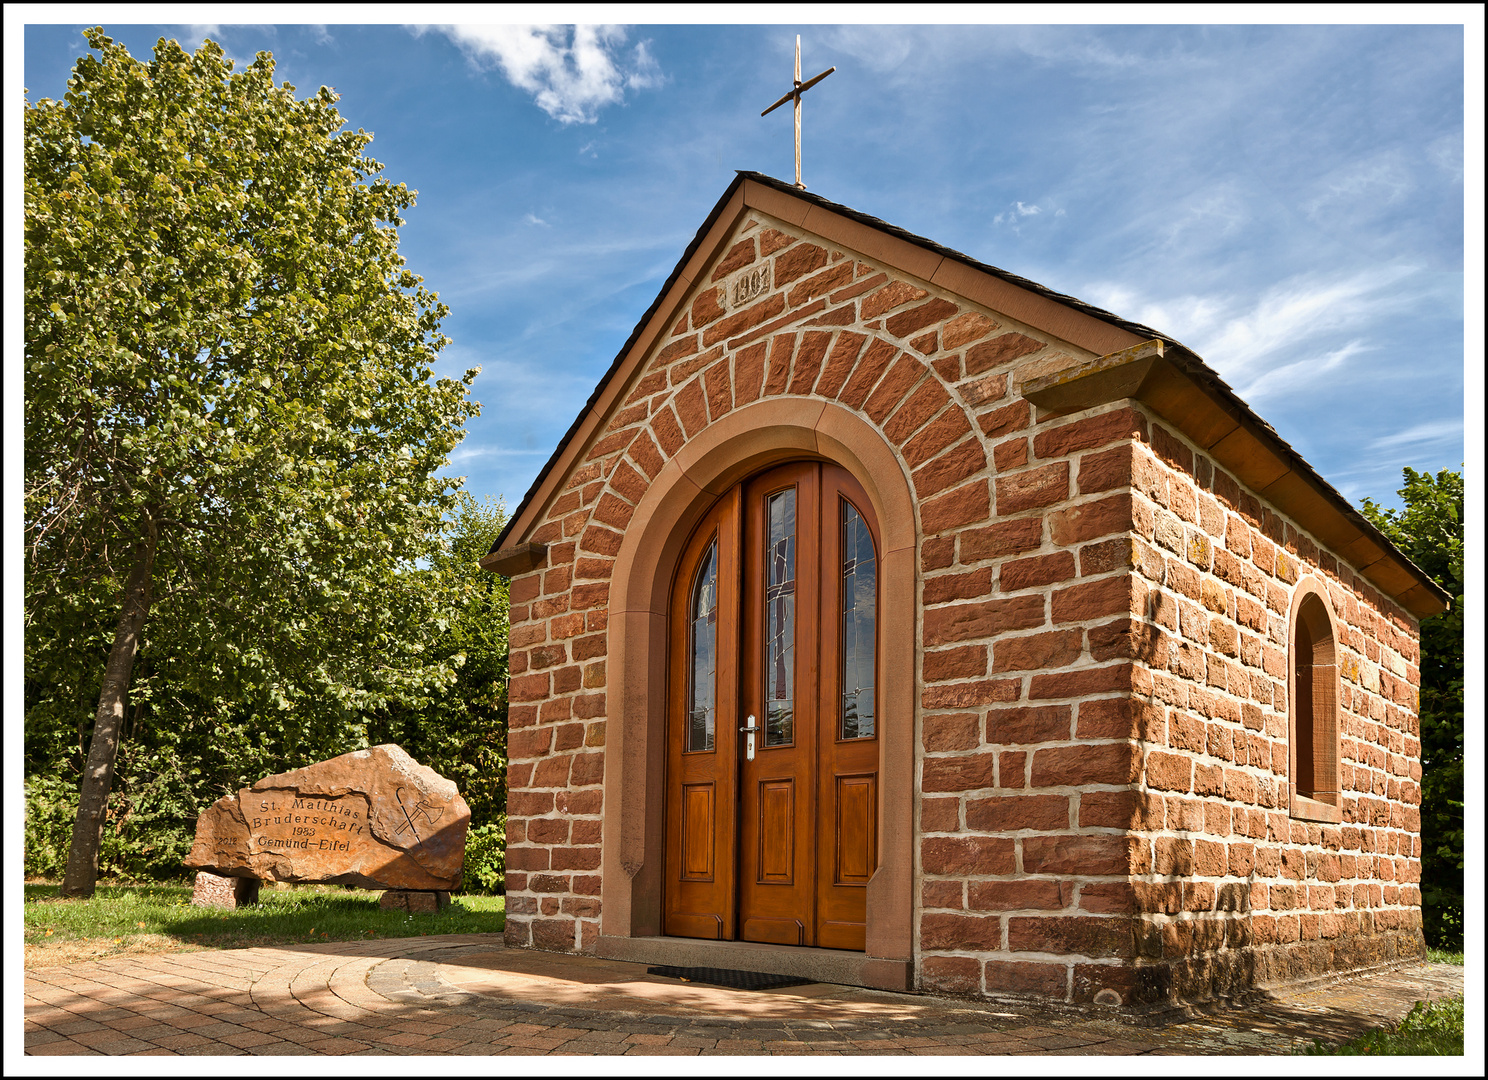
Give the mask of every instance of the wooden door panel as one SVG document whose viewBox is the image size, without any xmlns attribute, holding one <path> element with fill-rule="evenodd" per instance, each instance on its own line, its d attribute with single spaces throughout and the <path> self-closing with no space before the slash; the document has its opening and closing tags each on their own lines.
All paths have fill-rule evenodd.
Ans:
<svg viewBox="0 0 1488 1080">
<path fill-rule="evenodd" d="M 834 885 L 866 886 L 875 868 L 876 836 L 876 774 L 836 777 L 836 815 L 834 845 L 836 851 Z"/>
<path fill-rule="evenodd" d="M 802 945 L 815 945 L 814 885 L 816 854 L 817 785 L 815 779 L 818 663 L 819 465 L 807 462 L 777 467 L 745 483 L 742 500 L 742 615 L 740 681 L 740 712 L 757 718 L 761 731 L 754 761 L 741 760 L 741 802 L 739 904 L 741 935 L 745 940 Z"/>
<path fill-rule="evenodd" d="M 715 783 L 708 782 L 697 784 L 684 784 L 682 788 L 682 878 L 690 880 L 711 882 L 714 878 L 715 840 L 716 823 L 714 809 Z"/>
<path fill-rule="evenodd" d="M 823 810 L 816 885 L 817 943 L 823 947 L 863 950 L 866 932 L 866 886 L 877 866 L 879 835 L 877 785 L 880 745 L 876 710 L 878 553 L 881 549 L 876 521 L 865 490 L 844 468 L 825 464 L 822 482 L 821 662 L 818 784 Z"/>
<path fill-rule="evenodd" d="M 760 817 L 759 826 L 758 883 L 793 885 L 795 874 L 794 860 L 796 831 L 794 815 L 795 782 L 793 778 L 759 781 L 758 805 Z"/>
<path fill-rule="evenodd" d="M 680 559 L 669 605 L 669 630 L 666 804 L 667 841 L 664 878 L 663 931 L 670 935 L 724 939 L 733 937 L 736 917 L 737 775 L 737 740 L 731 734 L 737 726 L 738 647 L 739 501 L 737 492 L 719 501 L 698 524 Z M 710 557 L 715 560 L 716 587 L 714 620 L 707 625 L 710 665 L 696 660 L 699 573 L 707 569 Z M 694 692 L 701 676 L 711 677 L 710 693 Z M 699 725 L 697 705 L 705 706 L 707 724 Z"/>
</svg>

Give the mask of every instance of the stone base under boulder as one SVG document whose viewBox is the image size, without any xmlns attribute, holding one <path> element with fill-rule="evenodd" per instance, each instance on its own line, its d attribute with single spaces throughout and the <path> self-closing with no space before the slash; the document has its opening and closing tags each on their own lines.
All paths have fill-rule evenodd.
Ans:
<svg viewBox="0 0 1488 1080">
<path fill-rule="evenodd" d="M 260 880 L 253 878 L 222 876 L 199 871 L 196 875 L 191 903 L 195 906 L 235 909 L 240 907 L 256 905 L 259 899 Z"/>
<path fill-rule="evenodd" d="M 380 908 L 386 910 L 402 910 L 414 914 L 434 914 L 447 908 L 451 901 L 450 891 L 400 890 L 389 890 L 382 895 L 379 904 Z"/>
</svg>

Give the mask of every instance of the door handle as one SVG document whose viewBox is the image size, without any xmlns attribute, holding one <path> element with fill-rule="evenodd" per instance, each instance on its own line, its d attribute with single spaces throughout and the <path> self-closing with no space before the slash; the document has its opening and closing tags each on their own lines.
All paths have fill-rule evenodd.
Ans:
<svg viewBox="0 0 1488 1080">
<path fill-rule="evenodd" d="M 746 760 L 750 761 L 754 760 L 755 752 L 755 732 L 760 729 L 756 726 L 754 715 L 747 716 L 748 724 L 739 728 L 740 731 L 746 733 Z"/>
</svg>

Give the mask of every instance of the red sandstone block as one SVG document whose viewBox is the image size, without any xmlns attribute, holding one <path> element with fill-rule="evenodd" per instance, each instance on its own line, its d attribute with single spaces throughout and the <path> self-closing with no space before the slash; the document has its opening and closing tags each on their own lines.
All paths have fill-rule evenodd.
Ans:
<svg viewBox="0 0 1488 1080">
<path fill-rule="evenodd" d="M 837 396 L 857 361 L 867 337 L 861 333 L 842 332 L 838 336 L 823 367 L 814 392 L 829 398 Z"/>
<path fill-rule="evenodd" d="M 997 373 L 972 380 L 957 387 L 957 393 L 967 405 L 977 408 L 990 403 L 1002 400 L 1006 397 L 1008 377 L 1006 373 Z M 1009 419 L 1017 420 L 1017 413 L 1009 414 Z M 1026 410 L 1021 414 L 1026 418 Z"/>
<path fill-rule="evenodd" d="M 952 602 L 957 600 L 972 599 L 988 594 L 992 587 L 992 572 L 990 568 L 982 568 L 965 573 L 933 577 L 925 580 L 922 593 L 922 601 L 927 606 Z"/>
<path fill-rule="evenodd" d="M 933 798 L 927 797 L 921 799 L 921 832 L 926 833 L 951 832 L 959 831 L 959 815 L 960 799 L 956 797 L 944 798 Z"/>
<path fill-rule="evenodd" d="M 1029 459 L 1028 446 L 1028 438 L 1020 436 L 1000 443 L 994 447 L 993 455 L 996 468 L 1000 471 L 1006 471 L 1026 465 Z"/>
<path fill-rule="evenodd" d="M 1140 759 L 1136 749 L 1131 743 L 1088 744 L 1040 749 L 1034 755 L 1031 784 L 1036 787 L 1075 786 L 1091 784 L 1129 784 L 1138 780 Z"/>
<path fill-rule="evenodd" d="M 723 291 L 720 287 L 702 291 L 694 301 L 690 312 L 692 326 L 699 327 L 706 325 L 718 319 L 726 313 L 720 301 Z"/>
<path fill-rule="evenodd" d="M 508 846 L 506 857 L 506 867 L 510 870 L 544 870 L 548 868 L 549 862 L 549 851 L 546 847 Z"/>
<path fill-rule="evenodd" d="M 963 410 L 954 404 L 949 406 L 903 446 L 902 451 L 906 461 L 912 469 L 917 468 L 954 444 L 973 429 Z"/>
<path fill-rule="evenodd" d="M 987 711 L 987 742 L 1006 745 L 1068 740 L 1070 736 L 1070 707 L 1062 705 L 1029 707 L 995 708 Z"/>
<path fill-rule="evenodd" d="M 1119 439 L 1145 438 L 1147 428 L 1146 419 L 1132 408 L 1123 408 L 1078 420 L 1061 426 L 1040 431 L 1034 438 L 1034 452 L 1037 457 L 1058 457 L 1101 446 Z"/>
<path fill-rule="evenodd" d="M 931 715 L 924 718 L 922 728 L 922 743 L 926 753 L 940 753 L 973 749 L 979 745 L 980 723 L 979 718 L 975 713 L 968 714 Z"/>
<path fill-rule="evenodd" d="M 1028 693 L 1029 700 L 1057 699 L 1115 692 L 1130 692 L 1134 685 L 1135 669 L 1132 663 L 1126 662 L 1091 668 L 1035 675 L 1031 681 Z"/>
<path fill-rule="evenodd" d="M 905 337 L 935 323 L 956 315 L 960 309 L 955 304 L 942 298 L 933 298 L 926 303 L 914 308 L 895 314 L 885 321 L 885 330 L 896 337 Z"/>
<path fill-rule="evenodd" d="M 1013 951 L 1046 952 L 1061 954 L 1076 954 L 1091 957 L 1130 957 L 1136 954 L 1132 922 L 1129 918 L 1101 916 L 1015 916 L 1008 919 L 1008 948 Z"/>
<path fill-rule="evenodd" d="M 1039 518 L 1027 518 L 996 522 L 988 526 L 965 532 L 960 536 L 961 561 L 967 564 L 985 559 L 996 558 L 1037 548 L 1042 543 L 1042 522 Z"/>
<path fill-rule="evenodd" d="M 600 864 L 600 847 L 555 847 L 551 854 L 551 865 L 553 869 L 576 870 L 596 870 Z"/>
<path fill-rule="evenodd" d="M 974 439 L 968 439 L 953 449 L 942 454 L 913 473 L 912 478 L 917 495 L 923 500 L 976 474 L 986 468 L 985 454 L 979 442 Z"/>
<path fill-rule="evenodd" d="M 1137 910 L 1135 890 L 1130 882 L 1106 882 L 1081 884 L 1079 897 L 1081 909 L 1098 914 L 1132 914 Z"/>
<path fill-rule="evenodd" d="M 925 913 L 920 918 L 920 944 L 923 949 L 969 950 L 986 951 L 999 948 L 1001 943 L 1001 930 L 1000 919 L 994 916 L 982 916 L 942 913 Z"/>
<path fill-rule="evenodd" d="M 1158 628 L 1135 619 L 1123 618 L 1104 625 L 1090 628 L 1087 633 L 1089 649 L 1092 659 L 1098 662 L 1114 659 L 1139 659 L 1150 667 L 1161 670 L 1167 667 L 1169 652 L 1168 640 Z"/>
<path fill-rule="evenodd" d="M 1077 475 L 1077 486 L 1080 494 L 1091 494 L 1131 485 L 1135 450 L 1133 444 L 1125 444 L 1109 450 L 1082 456 Z"/>
<path fill-rule="evenodd" d="M 511 679 L 508 688 L 508 697 L 510 701 L 516 702 L 539 701 L 548 697 L 550 681 L 547 672 L 520 676 Z"/>
<path fill-rule="evenodd" d="M 1192 789 L 1192 763 L 1187 757 L 1153 751 L 1147 755 L 1145 770 L 1147 782 L 1151 787 L 1163 790 L 1187 792 Z"/>
<path fill-rule="evenodd" d="M 584 550 L 600 555 L 614 557 L 618 552 L 624 536 L 620 533 L 595 526 L 591 526 L 585 530 L 580 541 L 580 547 Z"/>
<path fill-rule="evenodd" d="M 993 645 L 992 670 L 998 672 L 1036 670 L 1064 667 L 1078 660 L 1082 652 L 1082 631 L 1070 630 L 1001 638 Z"/>
<path fill-rule="evenodd" d="M 1151 445 L 1154 453 L 1162 460 L 1174 466 L 1181 474 L 1192 475 L 1194 466 L 1194 459 L 1192 451 L 1166 427 L 1160 424 L 1154 424 L 1151 433 Z"/>
<path fill-rule="evenodd" d="M 1144 612 L 1147 588 L 1144 584 L 1130 575 L 1119 575 L 1113 577 L 1082 583 L 1056 590 L 1051 599 L 1052 620 L 1055 624 L 1087 621 L 1113 615 Z M 1069 560 L 1070 576 L 1073 576 L 1073 558 L 1062 552 Z"/>
<path fill-rule="evenodd" d="M 838 400 L 850 408 L 861 408 L 882 375 L 898 352 L 896 348 L 882 339 L 874 339 L 865 350 L 838 396 Z"/>
<path fill-rule="evenodd" d="M 794 359 L 788 393 L 807 396 L 811 392 L 821 372 L 822 364 L 832 340 L 832 332 L 817 330 L 804 333 Z"/>
<path fill-rule="evenodd" d="M 1042 596 L 1029 595 L 926 609 L 923 618 L 923 643 L 927 648 L 959 641 L 990 637 L 1005 632 L 1042 626 L 1044 622 L 1044 601 Z"/>
<path fill-rule="evenodd" d="M 604 756 L 601 752 L 573 755 L 570 781 L 573 786 L 578 787 L 601 783 L 603 776 Z"/>
<path fill-rule="evenodd" d="M 796 308 L 816 297 L 830 293 L 853 281 L 853 269 L 850 262 L 844 261 L 802 280 L 792 288 L 787 295 L 788 306 Z"/>
<path fill-rule="evenodd" d="M 988 993 L 1002 993 L 1034 995 L 1061 1000 L 1067 999 L 1068 970 L 1065 966 L 1044 963 L 991 960 L 984 964 L 985 987 Z"/>
<path fill-rule="evenodd" d="M 996 482 L 996 500 L 999 514 L 1006 515 L 1047 506 L 1067 499 L 1069 494 L 1069 462 L 1061 461 L 1044 466 L 1008 475 L 998 475 Z"/>
<path fill-rule="evenodd" d="M 961 791 L 993 787 L 995 754 L 982 753 L 949 758 L 926 758 L 923 763 L 921 790 L 929 792 Z"/>
<path fill-rule="evenodd" d="M 921 867 L 926 874 L 947 876 L 956 875 L 1007 875 L 1015 872 L 1015 841 L 1011 839 L 979 837 L 974 838 L 930 837 L 921 841 Z"/>
<path fill-rule="evenodd" d="M 881 424 L 911 389 L 926 375 L 928 370 L 922 362 L 907 354 L 901 354 L 893 366 L 878 384 L 863 406 L 863 410 L 874 421 Z"/>
<path fill-rule="evenodd" d="M 570 816 L 582 816 L 599 814 L 602 808 L 602 793 L 598 791 L 586 790 L 584 791 L 563 791 L 557 793 L 554 805 L 558 812 Z"/>
<path fill-rule="evenodd" d="M 527 837 L 530 842 L 541 844 L 560 844 L 567 843 L 569 834 L 569 821 L 561 819 L 537 818 L 528 822 Z"/>
<path fill-rule="evenodd" d="M 1025 873 L 1058 874 L 1077 876 L 1102 876 L 1127 874 L 1133 872 L 1131 850 L 1136 841 L 1129 837 L 1105 835 L 1066 835 L 1062 836 L 1030 836 L 1022 839 L 1023 865 Z"/>
<path fill-rule="evenodd" d="M 1004 592 L 1011 592 L 1027 588 L 1037 587 L 1071 579 L 1076 576 L 1074 556 L 1068 550 L 1050 554 L 1010 561 L 1003 564 L 999 571 L 999 587 Z"/>
<path fill-rule="evenodd" d="M 952 319 L 944 326 L 942 337 L 944 349 L 955 349 L 975 341 L 1000 328 L 999 323 L 984 315 L 973 312 L 967 312 Z"/>
<path fill-rule="evenodd" d="M 861 319 L 868 320 L 911 301 L 923 298 L 928 295 L 926 291 L 903 281 L 893 281 L 864 299 L 861 306 Z"/>
<path fill-rule="evenodd" d="M 1193 870 L 1192 850 L 1192 840 L 1174 837 L 1159 837 L 1153 840 L 1153 869 L 1157 874 L 1178 875 L 1189 875 Z"/>
<path fill-rule="evenodd" d="M 733 245 L 715 268 L 710 280 L 716 282 L 735 270 L 751 264 L 756 260 L 755 240 L 752 236 L 744 239 Z"/>
<path fill-rule="evenodd" d="M 1046 830 L 1061 830 L 1069 828 L 1069 799 L 1062 795 L 1028 795 L 1024 796 L 1001 796 L 985 799 L 968 800 L 966 807 L 966 825 L 968 830 L 982 832 L 1009 832 L 1023 829 Z M 1030 869 L 1027 854 L 1028 837 L 1024 839 L 1024 864 L 1026 872 L 1041 872 Z"/>
<path fill-rule="evenodd" d="M 1013 432 L 1026 429 L 1030 422 L 1030 404 L 1022 399 L 982 413 L 978 417 L 978 424 L 987 438 L 998 439 Z"/>
<path fill-rule="evenodd" d="M 1094 827 L 1109 827 L 1127 829 L 1161 828 L 1163 823 L 1162 800 L 1133 790 L 1116 791 L 1089 791 L 1082 793 L 1079 808 L 1079 826 L 1083 828 Z M 1155 816 L 1152 805 L 1155 801 Z"/>
<path fill-rule="evenodd" d="M 922 689 L 921 702 L 924 709 L 967 708 L 994 702 L 1017 700 L 1021 687 L 1019 679 L 1005 680 L 987 680 L 931 686 Z"/>
<path fill-rule="evenodd" d="M 716 343 L 739 334 L 781 314 L 785 308 L 785 297 L 776 292 L 757 303 L 711 325 L 703 332 L 703 347 L 710 347 Z"/>
<path fill-rule="evenodd" d="M 920 960 L 920 979 L 922 987 L 927 991 L 954 994 L 978 994 L 981 989 L 981 962 L 971 957 L 929 955 Z"/>
<path fill-rule="evenodd" d="M 934 682 L 985 675 L 987 670 L 987 647 L 983 645 L 973 645 L 927 653 L 923 656 L 922 673 L 925 682 Z"/>
<path fill-rule="evenodd" d="M 1016 359 L 1044 348 L 1044 343 L 1015 332 L 1010 332 L 971 347 L 966 353 L 966 366 L 968 375 L 974 375 L 992 368 L 1007 364 Z"/>
<path fill-rule="evenodd" d="M 1120 494 L 1097 501 L 1066 508 L 1049 514 L 1050 536 L 1055 544 L 1065 547 L 1117 533 L 1131 531 L 1133 527 L 1132 498 L 1129 494 Z"/>
<path fill-rule="evenodd" d="M 921 522 L 924 533 L 930 535 L 984 520 L 990 515 L 990 499 L 987 480 L 983 479 L 966 484 L 947 493 L 921 503 Z"/>
<path fill-rule="evenodd" d="M 896 445 L 901 444 L 925 423 L 938 413 L 950 400 L 949 394 L 937 380 L 925 380 L 904 401 L 885 424 L 883 430 L 886 437 Z"/>
<path fill-rule="evenodd" d="M 1002 911 L 1026 909 L 1057 910 L 1067 906 L 1066 890 L 1070 887 L 1055 881 L 1025 880 L 992 882 L 973 881 L 967 884 L 968 909 L 982 911 Z"/>
</svg>

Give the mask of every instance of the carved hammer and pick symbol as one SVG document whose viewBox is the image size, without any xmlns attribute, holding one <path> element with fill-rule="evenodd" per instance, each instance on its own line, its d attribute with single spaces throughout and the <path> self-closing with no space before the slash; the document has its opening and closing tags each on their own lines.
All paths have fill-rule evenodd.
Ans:
<svg viewBox="0 0 1488 1080">
<path fill-rule="evenodd" d="M 399 836 L 410 829 L 421 845 L 424 841 L 415 824 L 415 817 L 421 817 L 427 824 L 432 824 L 441 818 L 447 807 L 429 803 L 421 799 L 417 801 L 411 810 L 404 801 L 403 794 L 406 789 L 399 786 L 396 792 L 396 797 L 405 818 L 405 824 L 396 829 L 394 835 Z"/>
</svg>

